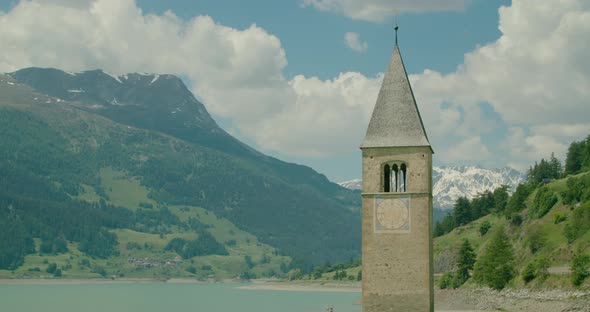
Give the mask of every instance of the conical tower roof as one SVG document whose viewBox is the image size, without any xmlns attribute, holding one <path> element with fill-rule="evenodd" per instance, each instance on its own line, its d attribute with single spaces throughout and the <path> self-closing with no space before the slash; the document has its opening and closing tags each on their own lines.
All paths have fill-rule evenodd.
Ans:
<svg viewBox="0 0 590 312">
<path fill-rule="evenodd" d="M 397 28 L 396 31 L 396 41 L 387 72 L 384 77 L 383 81 L 364 140 L 360 148 L 385 147 L 405 147 L 430 146 L 405 68 L 402 59 L 397 42 Z"/>
</svg>

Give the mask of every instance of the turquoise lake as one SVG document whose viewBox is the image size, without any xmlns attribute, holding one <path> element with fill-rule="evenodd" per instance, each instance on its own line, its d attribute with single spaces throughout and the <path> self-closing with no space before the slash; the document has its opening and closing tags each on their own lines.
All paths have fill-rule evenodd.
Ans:
<svg viewBox="0 0 590 312">
<path fill-rule="evenodd" d="M 78 284 L 36 285 L 30 284 L 8 285 L 0 285 L 0 311 L 13 312 L 30 312 L 34 311 L 53 312 L 97 312 L 101 311 L 116 312 L 174 312 L 179 311 L 228 312 L 232 311 L 247 312 L 324 312 L 327 305 L 332 305 L 335 312 L 361 312 L 361 306 L 357 304 L 361 293 L 290 291 L 256 290 L 239 289 L 242 284 L 235 284 L 139 283 L 111 283 L 109 284 Z"/>
</svg>

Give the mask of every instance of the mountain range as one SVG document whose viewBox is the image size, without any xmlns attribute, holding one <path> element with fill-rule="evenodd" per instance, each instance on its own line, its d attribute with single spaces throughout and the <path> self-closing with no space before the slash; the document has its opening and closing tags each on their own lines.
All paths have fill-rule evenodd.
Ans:
<svg viewBox="0 0 590 312">
<path fill-rule="evenodd" d="M 433 169 L 433 207 L 441 209 L 452 209 L 455 201 L 458 197 L 466 197 L 470 199 L 487 190 L 493 190 L 503 185 L 508 185 L 510 190 L 513 191 L 519 183 L 523 182 L 525 178 L 524 174 L 514 169 L 508 167 L 492 169 L 487 169 L 475 166 L 438 167 L 436 165 Z M 362 188 L 362 179 L 354 179 L 338 183 L 342 186 L 350 189 L 359 190 Z"/>
<path fill-rule="evenodd" d="M 331 182 L 323 175 L 306 166 L 285 162 L 263 154 L 234 138 L 218 126 L 204 107 L 186 87 L 180 78 L 172 75 L 131 74 L 115 76 L 100 70 L 72 73 L 50 68 L 26 68 L 0 77 L 0 119 L 3 131 L 0 141 L 3 150 L 0 159 L 0 185 L 11 203 L 24 199 L 51 199 L 57 207 L 71 205 L 72 200 L 80 200 L 122 207 L 142 216 L 141 222 L 132 225 L 133 230 L 146 229 L 151 233 L 184 233 L 177 228 L 190 228 L 190 220 L 200 220 L 199 209 L 205 209 L 257 238 L 260 242 L 276 249 L 275 254 L 287 256 L 300 266 L 341 261 L 360 256 L 360 197 L 358 191 L 349 190 Z M 175 221 L 158 225 L 143 219 L 155 209 L 162 216 Z M 133 186 L 131 191 L 119 189 L 113 185 Z M 186 215 L 191 208 L 195 213 Z M 31 233 L 33 239 L 40 235 Z M 52 233 L 58 237 L 66 234 Z M 168 210 L 177 215 L 170 216 Z"/>
<path fill-rule="evenodd" d="M 57 246 L 65 238 L 70 247 L 100 257 L 147 255 L 127 246 L 150 245 L 153 235 L 160 235 L 158 252 L 165 254 L 172 251 L 163 248 L 174 238 L 204 237 L 208 239 L 205 245 L 229 253 L 228 257 L 245 257 L 255 247 L 260 256 L 260 271 L 268 275 L 288 258 L 293 268 L 347 260 L 360 256 L 360 199 L 358 181 L 337 185 L 309 167 L 282 161 L 263 154 L 234 138 L 217 125 L 205 108 L 176 76 L 134 73 L 117 76 L 98 70 L 71 73 L 51 68 L 26 68 L 0 77 L 0 147 L 0 218 L 18 218 L 23 226 L 9 231 L 9 240 L 16 239 L 12 233 L 20 233 L 23 242 L 39 238 L 41 245 Z M 479 192 L 505 184 L 512 187 L 522 180 L 522 174 L 508 168 L 491 170 L 473 167 L 434 167 L 435 208 L 450 208 L 457 196 L 471 197 Z M 243 270 L 243 266 L 218 264 L 234 273 Z M 172 246 L 181 255 L 195 254 L 177 246 Z M 20 256 L 41 249 L 39 244 L 35 249 L 19 250 Z M 91 243 L 103 246 L 105 250 L 88 249 Z"/>
</svg>

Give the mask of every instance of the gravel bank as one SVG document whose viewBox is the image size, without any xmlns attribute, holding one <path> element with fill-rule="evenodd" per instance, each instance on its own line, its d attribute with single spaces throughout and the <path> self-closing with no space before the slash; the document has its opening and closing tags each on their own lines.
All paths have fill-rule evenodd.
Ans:
<svg viewBox="0 0 590 312">
<path fill-rule="evenodd" d="M 437 311 L 508 311 L 531 312 L 590 312 L 590 291 L 544 290 L 508 289 L 497 291 L 487 288 L 480 288 L 478 289 L 437 290 L 435 294 L 435 307 Z"/>
</svg>

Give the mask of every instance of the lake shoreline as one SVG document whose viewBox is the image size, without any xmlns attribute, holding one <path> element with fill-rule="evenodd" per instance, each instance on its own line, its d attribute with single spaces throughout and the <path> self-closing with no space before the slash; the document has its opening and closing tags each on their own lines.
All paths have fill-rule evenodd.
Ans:
<svg viewBox="0 0 590 312">
<path fill-rule="evenodd" d="M 497 291 L 485 288 L 465 289 L 442 289 L 435 288 L 435 305 L 436 311 L 497 311 L 501 309 L 510 311 L 533 312 L 576 311 L 590 311 L 590 289 L 573 290 L 555 289 L 508 289 Z M 38 278 L 36 279 L 0 279 L 0 286 L 7 285 L 67 285 L 132 284 L 235 284 L 232 288 L 254 293 L 258 291 L 277 291 L 311 293 L 340 293 L 361 294 L 361 282 L 313 281 L 288 281 L 273 279 L 259 279 L 247 281 L 233 279 L 215 280 L 208 280 L 204 281 L 190 278 L 177 278 L 165 279 L 143 278 L 87 279 L 70 279 Z M 360 299 L 352 304 L 360 305 Z"/>
<path fill-rule="evenodd" d="M 203 281 L 195 279 L 185 278 L 158 279 L 156 278 L 117 278 L 113 279 L 105 278 L 79 279 L 73 278 L 74 279 L 38 278 L 32 278 L 30 279 L 0 279 L 0 285 L 16 285 L 23 284 L 32 285 L 39 284 L 37 285 L 53 284 L 57 285 L 64 284 L 99 284 L 122 283 L 191 283 L 200 284 L 220 282 L 239 282 L 234 280 L 212 281 Z"/>
<path fill-rule="evenodd" d="M 360 282 L 347 283 L 327 282 L 310 282 L 266 280 L 252 280 L 249 284 L 238 287 L 241 289 L 248 290 L 261 290 L 284 291 L 294 291 L 317 292 L 336 292 L 361 293 L 361 286 Z"/>
<path fill-rule="evenodd" d="M 360 293 L 361 289 L 360 283 L 314 282 L 284 281 L 273 279 L 257 279 L 246 281 L 234 279 L 214 280 L 200 280 L 188 278 L 174 278 L 168 279 L 146 278 L 118 278 L 112 279 L 104 278 L 82 279 L 30 278 L 32 279 L 0 279 L 0 285 L 67 285 L 90 284 L 136 284 L 157 283 L 180 284 L 203 284 L 226 283 L 236 283 L 243 284 L 237 287 L 244 290 L 294 291 L 307 292 L 337 292 Z"/>
</svg>

